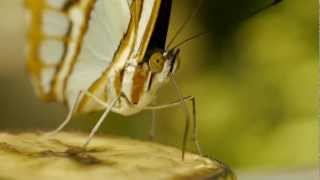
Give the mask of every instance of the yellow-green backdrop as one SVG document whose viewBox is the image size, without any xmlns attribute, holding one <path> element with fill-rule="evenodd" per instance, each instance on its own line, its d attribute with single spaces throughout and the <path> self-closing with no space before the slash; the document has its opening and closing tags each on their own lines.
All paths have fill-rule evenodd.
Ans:
<svg viewBox="0 0 320 180">
<path fill-rule="evenodd" d="M 318 41 L 317 30 L 317 1 L 288 0 L 255 16 L 245 20 L 238 20 L 271 1 L 265 0 L 228 1 L 214 0 L 205 0 L 200 13 L 196 16 L 179 36 L 177 42 L 197 33 L 209 29 L 209 34 L 193 41 L 181 47 L 181 66 L 176 78 L 185 95 L 192 95 L 196 97 L 199 128 L 199 139 L 205 154 L 223 161 L 236 169 L 302 169 L 315 167 L 317 156 L 317 123 L 316 118 L 317 96 Z M 25 68 L 24 52 L 25 34 L 23 0 L 0 1 L 0 127 L 0 131 L 28 131 L 42 129 L 54 129 L 64 118 L 68 110 L 60 104 L 47 104 L 37 99 L 30 84 Z M 125 117 L 115 114 L 109 116 L 98 133 L 123 135 L 139 139 L 147 139 L 152 113 L 145 112 L 131 117 Z M 180 147 L 181 143 L 184 123 L 184 115 L 180 107 L 158 111 L 157 115 L 156 142 Z M 198 1 L 174 0 L 169 33 L 169 39 L 196 6 Z M 86 132 L 92 128 L 100 113 L 91 113 L 76 116 L 67 129 Z M 158 102 L 165 103 L 176 98 L 174 90 L 169 84 L 159 94 Z M 194 150 L 191 142 L 189 149 Z"/>
</svg>

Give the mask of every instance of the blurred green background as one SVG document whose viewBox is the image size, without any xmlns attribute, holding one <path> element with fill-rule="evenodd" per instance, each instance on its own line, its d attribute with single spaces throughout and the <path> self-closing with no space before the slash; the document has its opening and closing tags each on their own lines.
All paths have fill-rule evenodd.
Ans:
<svg viewBox="0 0 320 180">
<path fill-rule="evenodd" d="M 199 128 L 199 139 L 205 154 L 223 161 L 235 169 L 246 170 L 307 170 L 315 168 L 317 161 L 317 134 L 318 126 L 316 118 L 317 106 L 317 94 L 318 26 L 317 1 L 287 0 L 249 19 L 238 21 L 243 17 L 268 4 L 271 0 L 247 0 L 243 1 L 229 0 L 205 0 L 200 12 L 190 23 L 179 36 L 176 42 L 208 29 L 211 33 L 181 47 L 181 65 L 176 77 L 185 95 L 192 95 L 196 97 Z M 60 104 L 47 104 L 37 99 L 30 84 L 25 68 L 24 52 L 25 34 L 23 0 L 11 0 L 9 1 L 0 1 L 0 51 L 0 83 L 1 116 L 0 125 L 1 131 L 29 131 L 37 129 L 54 129 L 64 118 L 68 110 Z M 147 140 L 151 117 L 151 112 L 144 112 L 130 117 L 125 117 L 115 114 L 109 116 L 98 133 L 105 134 L 109 133 Z M 184 126 L 184 114 L 180 107 L 157 112 L 156 142 L 180 147 Z M 198 1 L 174 0 L 169 35 L 169 39 L 196 6 Z M 67 129 L 81 131 L 88 133 L 101 113 L 91 113 L 76 116 Z M 165 103 L 176 98 L 174 89 L 169 85 L 159 93 L 158 103 Z M 189 149 L 194 150 L 190 140 Z"/>
</svg>

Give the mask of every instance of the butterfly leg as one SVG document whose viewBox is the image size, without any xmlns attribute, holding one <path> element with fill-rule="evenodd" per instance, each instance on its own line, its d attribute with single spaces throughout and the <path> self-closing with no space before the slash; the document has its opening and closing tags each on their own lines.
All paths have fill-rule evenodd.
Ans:
<svg viewBox="0 0 320 180">
<path fill-rule="evenodd" d="M 90 134 L 85 143 L 83 146 L 83 148 L 86 148 L 99 128 L 106 117 L 116 103 L 120 98 L 122 98 L 126 101 L 129 106 L 134 106 L 129 100 L 127 96 L 122 92 L 121 93 L 121 94 L 111 102 L 109 106 L 106 106 L 106 108 L 104 112 L 94 127 L 91 131 Z"/>
<path fill-rule="evenodd" d="M 153 141 L 155 137 L 156 127 L 156 110 L 151 110 L 152 116 L 150 128 L 149 135 L 150 140 Z"/>
<path fill-rule="evenodd" d="M 149 137 L 152 142 L 155 136 L 155 131 L 156 115 L 156 109 L 151 109 L 152 113 L 151 128 L 150 126 Z M 134 104 L 132 104 L 126 95 L 123 92 L 119 95 L 125 100 L 129 106 L 134 106 Z M 153 103 L 155 103 L 154 101 Z"/>
<path fill-rule="evenodd" d="M 91 131 L 86 141 L 83 146 L 83 148 L 86 148 L 99 128 L 104 120 L 118 100 L 119 100 L 120 96 L 116 97 L 118 98 L 113 99 L 109 106 L 104 106 L 106 107 L 105 110 L 94 127 Z"/>
<path fill-rule="evenodd" d="M 107 104 L 90 93 L 91 92 L 85 91 L 80 91 L 78 95 L 69 112 L 65 120 L 53 131 L 45 135 L 50 136 L 51 136 L 55 135 L 63 129 L 71 120 L 72 116 L 75 112 L 80 102 L 80 101 L 83 97 L 84 96 L 88 96 L 90 97 L 98 103 L 105 107 L 107 106 Z"/>
<path fill-rule="evenodd" d="M 193 141 L 199 154 L 202 155 L 202 151 L 198 140 L 198 126 L 197 124 L 198 120 L 197 122 L 196 106 L 196 102 L 194 97 L 192 95 L 192 100 L 191 98 L 192 104 L 192 108 L 193 122 L 192 139 Z"/>
<path fill-rule="evenodd" d="M 184 97 L 183 99 L 185 102 L 190 101 L 192 102 L 192 120 L 193 124 L 192 135 L 192 139 L 196 147 L 197 151 L 201 156 L 202 154 L 202 153 L 198 139 L 197 134 L 198 136 L 197 127 L 196 110 L 196 108 L 195 97 L 191 96 L 186 96 L 188 97 Z M 143 109 L 146 110 L 156 110 L 168 108 L 174 107 L 182 105 L 182 104 L 181 100 L 179 100 L 166 104 L 163 105 L 149 106 Z M 183 144 L 185 144 L 187 139 L 187 131 L 185 131 L 184 137 Z M 184 150 L 183 148 L 183 152 L 184 154 Z"/>
<path fill-rule="evenodd" d="M 83 91 L 80 91 L 76 98 L 76 99 L 68 113 L 66 118 L 54 131 L 50 132 L 47 134 L 45 135 L 49 136 L 53 136 L 55 135 L 63 129 L 70 121 L 72 117 L 72 116 L 77 108 L 79 104 L 80 100 L 83 97 L 84 93 Z"/>
<path fill-rule="evenodd" d="M 105 120 L 106 117 L 116 103 L 121 97 L 125 99 L 129 106 L 133 106 L 130 102 L 127 96 L 122 92 L 118 97 L 113 100 L 112 101 L 109 106 L 105 106 L 106 108 L 104 112 L 94 127 L 91 131 L 88 138 L 87 139 L 84 145 L 83 144 L 83 148 L 86 148 L 99 128 L 104 120 Z M 102 101 L 98 99 L 98 98 L 96 99 L 100 101 Z M 96 98 L 95 96 L 94 98 Z"/>
</svg>

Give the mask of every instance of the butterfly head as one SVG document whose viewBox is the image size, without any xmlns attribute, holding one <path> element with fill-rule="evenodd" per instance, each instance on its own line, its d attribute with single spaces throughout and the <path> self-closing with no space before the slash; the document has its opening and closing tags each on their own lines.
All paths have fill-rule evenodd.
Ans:
<svg viewBox="0 0 320 180">
<path fill-rule="evenodd" d="M 174 75 L 179 65 L 179 61 L 178 57 L 180 50 L 178 49 L 172 49 L 168 51 L 162 51 L 158 50 L 153 52 L 150 56 L 149 60 L 148 61 L 149 68 L 151 72 L 151 78 L 148 85 L 150 91 L 152 91 L 156 90 L 164 84 L 169 81 L 171 75 Z"/>
</svg>

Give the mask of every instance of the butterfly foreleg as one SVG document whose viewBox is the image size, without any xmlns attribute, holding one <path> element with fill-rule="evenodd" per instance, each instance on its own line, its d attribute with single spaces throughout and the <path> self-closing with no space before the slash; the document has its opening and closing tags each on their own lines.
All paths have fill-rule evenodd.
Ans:
<svg viewBox="0 0 320 180">
<path fill-rule="evenodd" d="M 178 106 L 182 104 L 181 100 L 177 100 L 166 104 L 158 105 L 153 105 L 145 107 L 143 110 L 157 110 L 169 108 Z M 193 96 L 187 96 L 182 99 L 185 101 L 190 101 L 191 99 L 195 99 L 194 98 Z"/>
<path fill-rule="evenodd" d="M 53 136 L 60 132 L 70 121 L 72 117 L 72 116 L 77 108 L 79 104 L 80 98 L 81 100 L 84 94 L 83 91 L 80 91 L 76 98 L 75 102 L 72 105 L 68 113 L 66 118 L 65 119 L 56 129 L 51 132 L 47 133 L 46 136 Z"/>
<path fill-rule="evenodd" d="M 152 116 L 150 128 L 149 135 L 150 140 L 153 141 L 155 137 L 156 129 L 156 109 L 153 109 L 151 110 Z M 152 104 L 153 105 L 157 104 L 156 103 L 156 100 L 154 100 Z"/>
<path fill-rule="evenodd" d="M 72 117 L 79 105 L 80 101 L 83 97 L 83 96 L 87 96 L 92 98 L 95 101 L 105 107 L 107 107 L 107 104 L 92 94 L 90 92 L 81 90 L 77 96 L 75 101 L 72 105 L 65 120 L 53 131 L 45 135 L 50 136 L 56 135 L 59 132 L 71 121 Z"/>
<path fill-rule="evenodd" d="M 97 131 L 108 114 L 114 106 L 119 99 L 122 98 L 126 101 L 129 106 L 134 106 L 130 101 L 126 95 L 122 92 L 121 92 L 119 96 L 113 99 L 110 104 L 105 106 L 106 108 L 104 112 L 94 127 L 91 131 L 90 134 L 85 143 L 83 146 L 85 148 L 86 148 L 92 139 L 94 135 Z M 105 103 L 93 95 L 91 93 L 91 95 L 89 94 L 90 98 L 92 95 L 93 99 L 96 99 L 98 103 L 99 102 L 99 100 L 102 105 L 105 104 Z"/>
<path fill-rule="evenodd" d="M 191 96 L 185 96 L 187 97 L 183 97 L 183 100 L 186 102 L 190 102 L 191 100 L 192 106 L 192 120 L 193 124 L 192 135 L 192 140 L 194 143 L 199 154 L 202 155 L 202 153 L 198 139 L 197 124 L 196 108 L 196 104 L 195 97 Z M 156 110 L 169 108 L 179 106 L 183 104 L 184 103 L 180 100 L 179 100 L 166 104 L 161 105 L 149 106 L 145 107 L 144 110 Z"/>
<path fill-rule="evenodd" d="M 91 131 L 86 141 L 83 146 L 83 148 L 86 148 L 99 128 L 104 120 L 119 99 L 121 97 L 119 96 L 115 98 L 111 101 L 111 103 L 110 104 L 105 106 L 106 107 L 103 113 L 94 127 Z"/>
</svg>

